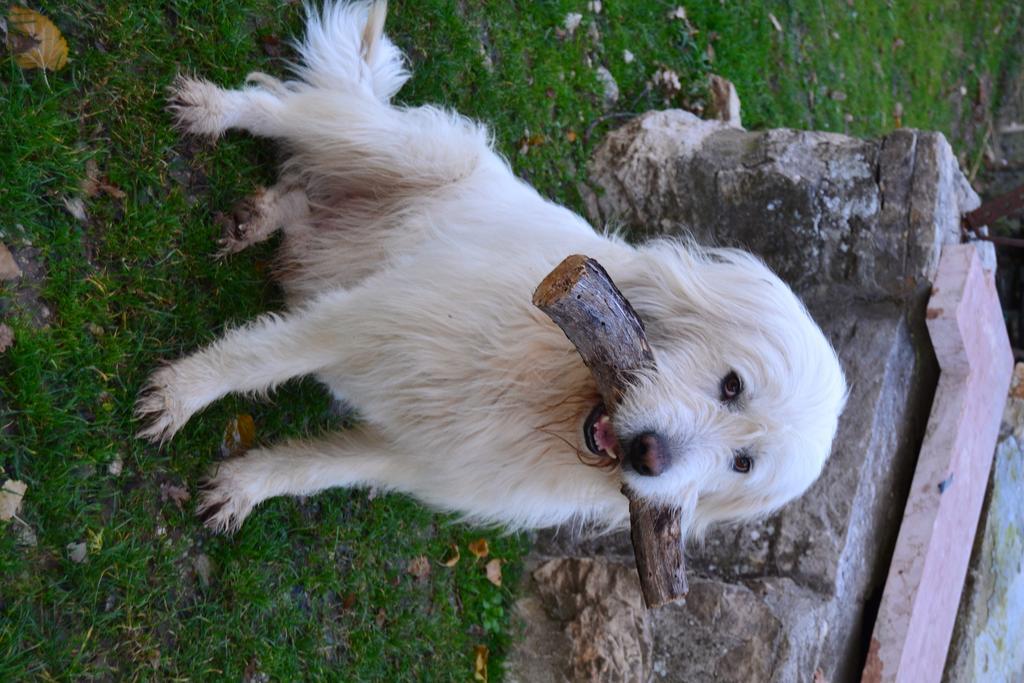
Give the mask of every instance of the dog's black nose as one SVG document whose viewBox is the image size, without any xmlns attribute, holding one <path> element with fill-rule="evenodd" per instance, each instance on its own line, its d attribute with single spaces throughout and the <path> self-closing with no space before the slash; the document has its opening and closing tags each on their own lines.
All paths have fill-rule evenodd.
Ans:
<svg viewBox="0 0 1024 683">
<path fill-rule="evenodd" d="M 658 476 L 665 471 L 670 463 L 668 448 L 663 439 L 657 434 L 653 432 L 647 432 L 634 437 L 627 448 L 626 458 L 629 465 L 636 473 L 645 476 Z"/>
</svg>

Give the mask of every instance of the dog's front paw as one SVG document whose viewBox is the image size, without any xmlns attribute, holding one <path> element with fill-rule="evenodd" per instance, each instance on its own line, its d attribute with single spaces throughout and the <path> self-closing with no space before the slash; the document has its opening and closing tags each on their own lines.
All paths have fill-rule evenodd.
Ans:
<svg viewBox="0 0 1024 683">
<path fill-rule="evenodd" d="M 176 127 L 191 134 L 215 138 L 224 133 L 227 127 L 225 100 L 225 92 L 217 86 L 204 80 L 178 75 L 168 89 L 168 110 L 172 113 Z"/>
<path fill-rule="evenodd" d="M 255 501 L 246 493 L 244 479 L 240 472 L 244 466 L 244 458 L 234 458 L 222 462 L 210 477 L 199 483 L 200 490 L 197 513 L 206 527 L 217 533 L 232 533 L 236 531 L 255 506 Z"/>
<path fill-rule="evenodd" d="M 135 405 L 135 418 L 143 423 L 143 427 L 138 431 L 137 436 L 158 443 L 162 443 L 170 439 L 187 421 L 190 415 L 184 403 L 178 396 L 176 374 L 173 366 L 168 365 L 153 373 L 142 390 Z"/>
</svg>

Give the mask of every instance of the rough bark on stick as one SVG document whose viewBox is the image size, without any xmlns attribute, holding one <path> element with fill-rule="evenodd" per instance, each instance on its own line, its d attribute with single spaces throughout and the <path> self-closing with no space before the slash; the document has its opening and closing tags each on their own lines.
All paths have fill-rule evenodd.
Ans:
<svg viewBox="0 0 1024 683">
<path fill-rule="evenodd" d="M 571 255 L 564 260 L 541 283 L 534 293 L 533 302 L 559 326 L 573 344 L 592 373 L 608 413 L 613 415 L 632 378 L 638 370 L 654 368 L 653 354 L 647 342 L 642 322 L 603 268 L 594 260 L 582 255 Z M 655 507 L 636 497 L 626 486 L 622 491 L 630 500 L 631 537 L 645 604 L 651 608 L 684 598 L 688 590 L 679 509 Z"/>
<path fill-rule="evenodd" d="M 631 523 L 631 540 L 636 558 L 637 569 L 646 607 L 652 608 L 677 600 L 684 599 L 688 591 L 682 534 L 681 515 L 678 508 L 654 507 L 633 495 L 625 486 L 622 492 L 628 497 Z"/>
</svg>

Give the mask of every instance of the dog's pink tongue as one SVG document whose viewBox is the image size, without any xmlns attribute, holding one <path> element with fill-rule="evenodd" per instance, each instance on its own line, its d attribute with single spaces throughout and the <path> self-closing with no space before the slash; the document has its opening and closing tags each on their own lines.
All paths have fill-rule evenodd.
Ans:
<svg viewBox="0 0 1024 683">
<path fill-rule="evenodd" d="M 604 415 L 594 424 L 594 441 L 598 448 L 604 450 L 610 457 L 617 457 L 616 450 L 618 443 L 609 416 Z"/>
</svg>

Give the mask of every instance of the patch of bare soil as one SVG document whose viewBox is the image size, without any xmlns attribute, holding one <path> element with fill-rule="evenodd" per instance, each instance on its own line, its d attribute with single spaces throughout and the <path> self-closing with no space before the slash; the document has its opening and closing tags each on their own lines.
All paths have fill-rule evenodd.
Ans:
<svg viewBox="0 0 1024 683">
<path fill-rule="evenodd" d="M 41 294 L 46 272 L 39 250 L 32 246 L 9 246 L 10 253 L 21 274 L 0 284 L 0 318 L 7 318 L 17 311 L 26 314 L 36 327 L 42 328 L 49 324 L 53 318 L 53 311 L 51 305 L 43 299 Z"/>
</svg>

